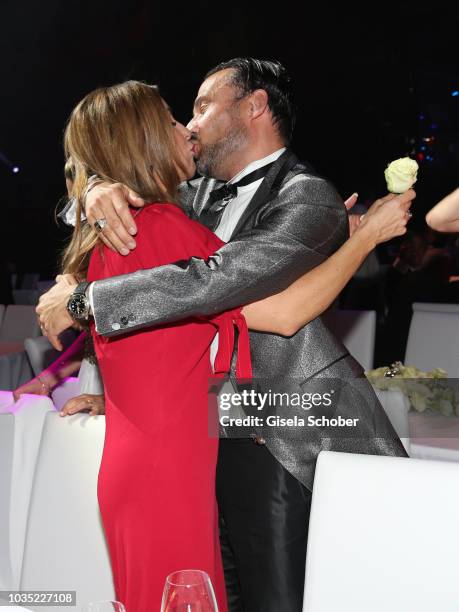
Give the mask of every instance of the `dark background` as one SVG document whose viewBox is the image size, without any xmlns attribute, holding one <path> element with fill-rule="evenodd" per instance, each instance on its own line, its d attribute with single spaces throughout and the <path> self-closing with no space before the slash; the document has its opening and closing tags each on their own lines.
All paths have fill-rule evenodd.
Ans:
<svg viewBox="0 0 459 612">
<path fill-rule="evenodd" d="M 73 106 L 92 88 L 133 78 L 159 83 L 177 118 L 187 123 L 195 94 L 205 72 L 219 62 L 241 54 L 283 61 L 295 79 L 298 108 L 298 121 L 293 149 L 334 183 L 344 197 L 358 190 L 362 201 L 385 193 L 383 170 L 390 160 L 408 154 L 417 155 L 421 166 L 413 222 L 421 227 L 426 210 L 459 184 L 459 97 L 451 94 L 459 88 L 458 23 L 453 2 L 347 3 L 283 2 L 276 11 L 259 2 L 194 2 L 185 7 L 170 1 L 127 0 L 66 2 L 55 0 L 12 2 L 3 0 L 0 9 L 1 90 L 0 123 L 0 171 L 1 235 L 0 258 L 15 262 L 19 272 L 40 271 L 44 279 L 55 274 L 57 257 L 68 232 L 56 226 L 52 211 L 64 193 L 62 139 L 63 127 Z"/>
</svg>

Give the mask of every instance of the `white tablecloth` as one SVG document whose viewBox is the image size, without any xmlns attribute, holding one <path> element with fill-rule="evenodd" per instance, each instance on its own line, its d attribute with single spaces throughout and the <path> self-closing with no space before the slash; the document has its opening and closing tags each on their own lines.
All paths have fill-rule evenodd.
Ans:
<svg viewBox="0 0 459 612">
<path fill-rule="evenodd" d="M 0 501 L 0 584 L 0 590 L 17 590 L 19 584 L 28 512 L 35 469 L 45 415 L 50 411 L 56 410 L 50 398 L 33 395 L 23 395 L 15 405 L 11 392 L 0 391 L 0 432 L 0 440 L 3 442 L 0 447 L 0 482 L 2 487 Z M 2 441 L 2 437 L 9 439 Z"/>
<path fill-rule="evenodd" d="M 459 417 L 447 417 L 440 414 L 427 411 L 423 413 L 412 411 L 409 416 L 410 433 L 411 441 L 411 456 L 416 458 L 449 461 L 459 461 Z"/>
<path fill-rule="evenodd" d="M 427 411 L 421 413 L 414 410 L 409 410 L 409 403 L 407 398 L 398 390 L 383 391 L 374 389 L 395 429 L 402 440 L 409 455 L 413 458 L 446 461 L 459 461 L 459 417 L 447 417 L 435 412 Z"/>
</svg>

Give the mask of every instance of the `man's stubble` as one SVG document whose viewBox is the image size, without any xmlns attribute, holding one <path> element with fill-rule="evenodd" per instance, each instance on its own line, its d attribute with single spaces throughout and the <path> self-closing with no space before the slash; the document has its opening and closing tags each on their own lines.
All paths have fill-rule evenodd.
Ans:
<svg viewBox="0 0 459 612">
<path fill-rule="evenodd" d="M 241 151 L 248 141 L 247 131 L 241 120 L 234 114 L 231 123 L 229 130 L 217 141 L 203 146 L 200 152 L 200 156 L 196 161 L 196 166 L 198 173 L 205 177 L 223 180 L 229 180 L 226 169 L 234 155 Z"/>
</svg>

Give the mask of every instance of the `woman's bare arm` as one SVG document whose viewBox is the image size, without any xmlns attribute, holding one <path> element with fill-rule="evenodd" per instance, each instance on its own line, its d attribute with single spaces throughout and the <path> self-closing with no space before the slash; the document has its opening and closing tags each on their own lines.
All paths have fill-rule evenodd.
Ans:
<svg viewBox="0 0 459 612">
<path fill-rule="evenodd" d="M 245 306 L 242 312 L 246 318 L 247 324 L 250 329 L 290 336 L 327 309 L 336 298 L 375 246 L 392 238 L 406 233 L 406 224 L 409 219 L 408 210 L 414 196 L 407 191 L 407 202 L 402 206 L 392 203 L 390 196 L 374 204 L 365 216 L 360 225 L 343 246 L 324 262 L 298 279 L 284 291 L 254 303 Z"/>
<path fill-rule="evenodd" d="M 13 391 L 13 396 L 16 402 L 22 394 L 29 394 L 47 395 L 67 377 L 77 372 L 80 367 L 83 357 L 86 332 L 82 332 L 63 354 L 58 357 L 54 362 L 34 378 L 19 387 Z"/>
<path fill-rule="evenodd" d="M 432 208 L 426 216 L 426 221 L 429 226 L 436 231 L 454 233 L 459 232 L 459 188 L 458 188 L 444 198 Z"/>
</svg>

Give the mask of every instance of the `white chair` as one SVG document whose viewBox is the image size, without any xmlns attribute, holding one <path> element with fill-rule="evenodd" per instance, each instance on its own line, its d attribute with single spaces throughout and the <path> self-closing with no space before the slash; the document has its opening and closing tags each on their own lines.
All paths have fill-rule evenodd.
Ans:
<svg viewBox="0 0 459 612">
<path fill-rule="evenodd" d="M 42 336 L 35 338 L 27 338 L 24 342 L 24 347 L 35 377 L 39 373 L 59 357 L 59 352 L 54 348 L 46 337 Z"/>
<path fill-rule="evenodd" d="M 321 452 L 317 463 L 309 528 L 304 604 L 305 612 L 431 612 L 457 612 L 459 599 L 459 582 L 457 578 L 457 552 L 459 548 L 459 526 L 457 520 L 457 509 L 459 505 L 459 465 L 452 463 L 330 452 Z"/>
<path fill-rule="evenodd" d="M 398 390 L 382 390 L 374 388 L 374 390 L 384 410 L 401 441 L 407 453 L 411 456 L 410 435 L 409 415 L 410 405 L 408 398 Z"/>
<path fill-rule="evenodd" d="M 40 329 L 38 324 L 34 306 L 30 305 L 8 305 L 0 329 L 0 340 L 11 341 L 17 341 L 22 342 L 29 337 L 38 337 L 40 334 Z"/>
<path fill-rule="evenodd" d="M 54 348 L 47 338 L 43 336 L 41 336 L 34 338 L 27 338 L 24 342 L 24 347 L 34 374 L 37 375 L 41 372 L 57 359 L 62 353 Z M 76 337 L 74 330 L 68 330 L 60 335 L 64 350 L 70 346 Z"/>
<path fill-rule="evenodd" d="M 459 305 L 453 304 L 423 303 L 413 303 L 413 315 L 410 327 L 405 357 L 405 364 L 412 365 L 426 371 L 438 367 L 442 368 L 447 371 L 450 378 L 459 378 Z M 411 414 L 410 423 L 412 428 L 411 443 L 411 455 L 418 458 L 434 459 L 449 461 L 459 461 L 459 444 L 453 432 L 455 418 L 449 418 L 439 415 L 424 413 L 426 414 Z"/>
<path fill-rule="evenodd" d="M 369 370 L 373 368 L 376 327 L 376 311 L 342 310 L 330 309 L 323 317 L 325 322 L 332 332 L 340 338 L 353 357 L 360 363 L 365 370 Z"/>
<path fill-rule="evenodd" d="M 40 335 L 40 331 L 36 317 L 34 306 L 18 305 L 8 305 L 0 327 L 0 389 L 5 390 L 13 390 L 31 378 L 32 374 L 32 370 L 24 350 L 24 340 L 28 337 L 36 337 Z"/>
<path fill-rule="evenodd" d="M 114 600 L 114 590 L 108 554 L 98 508 L 97 493 L 97 482 L 105 430 L 105 416 L 92 417 L 82 414 L 61 418 L 57 413 L 49 413 L 45 420 L 31 500 L 20 586 L 20 590 L 76 590 L 79 604 L 91 601 Z M 43 611 L 54 612 L 55 607 L 43 606 Z"/>
<path fill-rule="evenodd" d="M 405 364 L 415 366 L 422 370 L 428 370 L 438 367 L 445 369 L 451 378 L 459 378 L 459 305 L 451 304 L 413 303 L 413 315 L 410 327 L 405 356 Z"/>
</svg>

